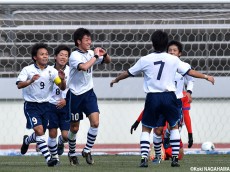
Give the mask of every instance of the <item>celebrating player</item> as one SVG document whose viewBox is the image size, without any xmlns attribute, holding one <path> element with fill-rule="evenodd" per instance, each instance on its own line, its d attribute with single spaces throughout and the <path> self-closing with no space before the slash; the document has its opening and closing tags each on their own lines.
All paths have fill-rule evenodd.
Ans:
<svg viewBox="0 0 230 172">
<path fill-rule="evenodd" d="M 90 122 L 90 127 L 88 131 L 87 138 L 87 142 L 82 152 L 82 156 L 86 159 L 87 164 L 93 164 L 94 162 L 91 154 L 91 150 L 93 146 L 97 136 L 99 123 L 99 111 L 97 102 L 97 98 L 94 92 L 93 87 L 93 78 L 92 80 L 93 65 L 98 64 L 106 63 L 110 63 L 111 59 L 104 49 L 99 47 L 95 48 L 94 51 L 90 50 L 90 47 L 92 43 L 91 37 L 91 33 L 87 29 L 83 28 L 79 28 L 73 33 L 74 40 L 76 47 L 76 51 L 72 52 L 69 59 L 70 71 L 68 84 L 69 90 L 67 94 L 67 101 L 69 108 L 70 106 L 71 120 L 70 129 L 68 134 L 69 148 L 69 152 L 68 154 L 71 166 L 78 164 L 78 160 L 76 156 L 75 150 L 76 146 L 76 136 L 80 126 L 80 122 L 83 118 L 83 112 L 87 116 Z"/>
<path fill-rule="evenodd" d="M 61 70 L 58 71 L 51 66 L 47 65 L 48 61 L 48 49 L 46 44 L 40 43 L 36 43 L 32 48 L 31 53 L 34 64 L 32 64 L 23 68 L 18 77 L 16 82 L 18 89 L 22 89 L 23 97 L 25 101 L 24 106 L 24 111 L 27 121 L 26 127 L 29 129 L 33 128 L 34 132 L 31 136 L 25 135 L 23 138 L 23 143 L 21 149 L 21 154 L 25 154 L 27 152 L 30 143 L 37 143 L 38 147 L 45 158 L 48 166 L 53 166 L 57 164 L 57 159 L 52 159 L 49 151 L 47 145 L 44 134 L 47 127 L 48 122 L 49 118 L 48 116 L 49 104 L 50 96 L 52 92 L 49 90 L 52 90 L 54 83 L 62 90 L 65 90 L 66 86 L 65 77 L 65 73 Z"/>
<path fill-rule="evenodd" d="M 64 143 L 68 141 L 68 131 L 70 127 L 69 116 L 65 98 L 66 98 L 66 94 L 68 90 L 67 88 L 63 91 L 58 87 L 54 84 L 52 95 L 50 101 L 50 108 L 48 112 L 49 118 L 49 125 L 48 127 L 49 131 L 48 146 L 52 156 L 52 158 L 56 158 L 58 162 L 60 160 L 59 159 L 58 155 L 62 155 L 64 151 Z M 68 46 L 64 45 L 59 45 L 55 50 L 54 55 L 55 63 L 53 67 L 58 71 L 59 70 L 63 70 L 65 73 L 65 80 L 68 81 L 69 71 L 69 66 L 67 65 L 68 59 L 70 55 L 70 49 Z M 58 145 L 56 140 L 57 134 L 57 130 L 59 127 L 61 131 L 61 135 L 58 138 Z"/>
<path fill-rule="evenodd" d="M 140 141 L 141 153 L 141 160 L 140 167 L 148 167 L 148 156 L 150 144 L 150 133 L 152 129 L 158 127 L 157 122 L 162 119 L 163 120 L 167 120 L 170 126 L 170 143 L 172 146 L 172 160 L 171 167 L 179 167 L 178 158 L 180 143 L 180 136 L 178 128 L 178 122 L 180 119 L 180 114 L 178 110 L 177 99 L 175 93 L 176 89 L 174 80 L 176 72 L 177 72 L 183 75 L 188 74 L 195 77 L 205 79 L 209 81 L 214 85 L 214 77 L 203 74 L 191 69 L 189 64 L 183 62 L 177 57 L 173 55 L 169 54 L 165 52 L 167 47 L 168 41 L 168 37 L 167 33 L 159 30 L 153 33 L 151 38 L 152 42 L 155 52 L 140 58 L 133 67 L 122 73 L 115 79 L 111 81 L 110 86 L 112 87 L 114 83 L 118 83 L 119 81 L 131 76 L 139 75 L 142 71 L 144 75 L 144 91 L 147 93 L 142 121 L 142 132 Z"/>
<path fill-rule="evenodd" d="M 184 112 L 185 110 L 188 111 L 190 106 L 191 96 L 193 88 L 193 84 L 194 80 L 191 76 L 187 75 L 183 76 L 178 73 L 176 73 L 175 77 L 176 91 L 175 93 L 178 100 L 179 110 Z M 160 149 L 162 141 L 162 133 L 164 136 L 163 141 L 165 149 L 163 153 L 166 157 L 162 157 L 167 159 L 171 157 L 170 155 L 172 154 L 172 149 L 169 143 L 170 142 L 169 135 L 170 137 L 170 132 L 167 126 L 166 127 L 162 126 L 160 126 L 156 129 L 158 134 L 158 135 L 154 134 L 153 137 L 153 142 L 155 153 L 153 161 L 156 164 L 161 162 L 161 159 L 162 155 Z M 176 41 L 172 40 L 174 41 L 170 41 L 167 48 L 167 52 L 178 57 L 180 57 L 182 52 L 182 45 L 180 42 Z M 190 118 L 189 113 L 183 114 L 185 113 L 182 113 L 182 117 L 179 126 L 183 124 L 184 122 L 185 121 L 190 122 L 189 124 L 186 124 L 189 138 L 188 145 L 189 149 L 191 147 L 193 142 L 191 128 L 191 124 Z M 131 127 L 131 134 L 138 126 L 142 118 L 143 112 L 143 110 L 135 122 Z M 180 160 L 183 156 L 184 153 L 183 148 L 183 144 L 181 140 L 180 146 L 179 155 L 178 159 Z M 183 91 L 186 80 L 187 86 L 187 92 Z"/>
</svg>

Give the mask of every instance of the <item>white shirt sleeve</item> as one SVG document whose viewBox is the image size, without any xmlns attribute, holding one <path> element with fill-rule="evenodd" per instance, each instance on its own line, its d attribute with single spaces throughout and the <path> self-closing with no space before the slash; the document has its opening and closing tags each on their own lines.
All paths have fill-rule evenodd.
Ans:
<svg viewBox="0 0 230 172">
<path fill-rule="evenodd" d="M 184 62 L 180 60 L 179 61 L 178 71 L 177 72 L 184 76 L 191 68 L 189 64 Z"/>
<path fill-rule="evenodd" d="M 24 67 L 20 73 L 17 79 L 17 83 L 19 81 L 24 81 L 28 80 L 28 73 L 26 68 Z"/>
<path fill-rule="evenodd" d="M 194 82 L 194 78 L 193 77 L 189 75 L 185 75 L 184 78 L 185 76 L 185 83 L 187 86 L 187 90 L 193 91 Z"/>
<path fill-rule="evenodd" d="M 74 68 L 78 69 L 79 64 L 84 63 L 82 60 L 82 58 L 80 54 L 73 52 L 72 51 L 70 58 L 69 57 L 69 62 L 70 66 L 74 67 Z"/>
<path fill-rule="evenodd" d="M 139 59 L 136 63 L 135 65 L 128 69 L 128 72 L 132 75 L 134 76 L 137 75 L 142 72 L 142 66 L 141 59 Z"/>
</svg>

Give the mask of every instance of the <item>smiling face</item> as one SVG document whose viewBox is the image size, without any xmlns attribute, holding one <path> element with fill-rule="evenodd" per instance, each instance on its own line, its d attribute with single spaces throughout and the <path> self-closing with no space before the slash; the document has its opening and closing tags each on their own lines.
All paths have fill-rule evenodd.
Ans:
<svg viewBox="0 0 230 172">
<path fill-rule="evenodd" d="M 39 67 L 43 68 L 47 65 L 48 61 L 48 57 L 49 57 L 47 49 L 43 48 L 39 48 L 41 49 L 38 49 L 36 56 L 32 57 L 35 59 L 36 63 Z"/>
<path fill-rule="evenodd" d="M 61 50 L 57 55 L 56 57 L 55 55 L 56 64 L 63 67 L 67 64 L 69 55 L 68 51 L 64 50 Z"/>
<path fill-rule="evenodd" d="M 85 52 L 90 49 L 90 47 L 92 43 L 91 37 L 86 35 L 84 35 L 82 39 L 83 40 L 77 40 L 78 44 L 78 48 L 83 51 Z"/>
<path fill-rule="evenodd" d="M 179 57 L 181 56 L 181 53 L 176 45 L 172 45 L 168 47 L 168 53 L 176 56 Z"/>
</svg>

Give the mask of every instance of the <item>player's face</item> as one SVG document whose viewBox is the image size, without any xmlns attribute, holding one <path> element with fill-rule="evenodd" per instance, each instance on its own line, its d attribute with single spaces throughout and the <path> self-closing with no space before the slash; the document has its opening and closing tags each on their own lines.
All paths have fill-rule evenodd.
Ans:
<svg viewBox="0 0 230 172">
<path fill-rule="evenodd" d="M 91 37 L 86 35 L 84 35 L 81 41 L 79 39 L 78 42 L 78 48 L 81 50 L 85 51 L 89 50 L 92 43 Z"/>
<path fill-rule="evenodd" d="M 55 58 L 57 64 L 61 66 L 65 66 L 67 64 L 69 55 L 68 51 L 64 50 L 62 50 L 58 53 L 60 54 L 57 54 L 57 56 Z"/>
<path fill-rule="evenodd" d="M 46 66 L 48 62 L 48 51 L 44 48 L 42 48 L 38 50 L 37 53 L 37 55 L 33 58 L 36 60 L 36 64 L 39 66 Z"/>
<path fill-rule="evenodd" d="M 177 46 L 176 45 L 172 45 L 168 47 L 168 53 L 176 56 L 179 57 L 181 56 L 181 52 L 179 52 L 179 50 Z"/>
</svg>

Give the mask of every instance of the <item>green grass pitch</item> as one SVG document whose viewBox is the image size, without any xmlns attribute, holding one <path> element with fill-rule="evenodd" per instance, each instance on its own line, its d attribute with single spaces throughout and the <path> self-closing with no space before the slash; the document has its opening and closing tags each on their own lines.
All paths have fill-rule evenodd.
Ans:
<svg viewBox="0 0 230 172">
<path fill-rule="evenodd" d="M 69 172 L 73 171 L 84 172 L 133 172 L 137 171 L 137 172 L 141 171 L 148 172 L 163 172 L 168 171 L 172 172 L 177 171 L 183 171 L 181 172 L 191 171 L 190 168 L 193 167 L 201 168 L 204 167 L 229 167 L 230 171 L 230 154 L 222 154 L 220 155 L 185 155 L 183 159 L 180 162 L 181 167 L 174 167 L 174 168 L 170 166 L 170 161 L 162 161 L 162 163 L 157 165 L 152 164 L 149 160 L 149 167 L 144 169 L 139 167 L 138 166 L 140 162 L 140 156 L 133 156 L 127 155 L 129 156 L 121 155 L 123 156 L 114 155 L 110 155 L 94 156 L 95 164 L 91 165 L 86 164 L 85 159 L 79 156 L 80 165 L 76 166 L 70 166 L 67 156 L 60 156 L 61 163 L 59 166 L 51 167 L 47 167 L 44 158 L 41 156 L 0 156 L 0 172 L 45 172 L 49 171 L 54 172 Z"/>
</svg>

